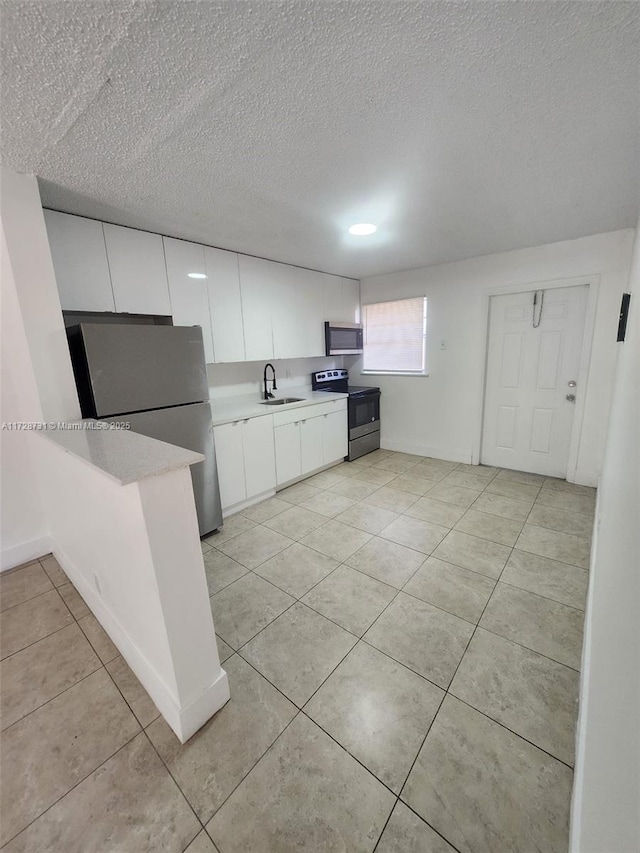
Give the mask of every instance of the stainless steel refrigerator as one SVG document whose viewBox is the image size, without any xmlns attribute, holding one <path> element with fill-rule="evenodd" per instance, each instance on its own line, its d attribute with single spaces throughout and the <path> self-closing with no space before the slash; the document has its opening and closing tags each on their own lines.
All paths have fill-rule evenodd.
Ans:
<svg viewBox="0 0 640 853">
<path fill-rule="evenodd" d="M 194 494 L 201 536 L 221 527 L 222 519 L 206 368 L 201 328 L 157 325 L 83 323 L 66 329 L 83 417 L 112 421 L 128 421 L 135 432 L 203 454 L 206 460 L 191 466 Z"/>
</svg>

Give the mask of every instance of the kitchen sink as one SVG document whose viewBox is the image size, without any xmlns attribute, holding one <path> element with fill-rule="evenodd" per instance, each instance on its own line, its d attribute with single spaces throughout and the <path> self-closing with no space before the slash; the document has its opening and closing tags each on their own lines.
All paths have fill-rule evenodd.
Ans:
<svg viewBox="0 0 640 853">
<path fill-rule="evenodd" d="M 273 399 L 260 402 L 264 405 L 271 406 L 282 405 L 291 403 L 304 401 L 304 398 L 298 398 L 286 397 L 285 398 Z"/>
</svg>

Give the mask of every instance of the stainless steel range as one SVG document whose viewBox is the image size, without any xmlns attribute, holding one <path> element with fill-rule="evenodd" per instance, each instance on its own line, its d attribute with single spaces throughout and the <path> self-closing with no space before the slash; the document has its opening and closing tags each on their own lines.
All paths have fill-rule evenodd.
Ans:
<svg viewBox="0 0 640 853">
<path fill-rule="evenodd" d="M 348 369 L 335 369 L 312 373 L 312 390 L 317 391 L 348 393 L 348 459 L 352 461 L 380 447 L 380 389 L 376 387 L 350 385 L 348 381 Z"/>
</svg>

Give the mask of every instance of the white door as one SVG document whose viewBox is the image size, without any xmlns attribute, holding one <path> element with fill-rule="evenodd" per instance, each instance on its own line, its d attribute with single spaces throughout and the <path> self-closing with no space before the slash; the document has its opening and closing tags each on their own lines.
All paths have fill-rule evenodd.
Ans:
<svg viewBox="0 0 640 853">
<path fill-rule="evenodd" d="M 491 297 L 481 460 L 484 464 L 558 477 L 566 477 L 576 397 L 585 391 L 577 385 L 584 330 L 588 285 L 582 285 Z"/>
</svg>

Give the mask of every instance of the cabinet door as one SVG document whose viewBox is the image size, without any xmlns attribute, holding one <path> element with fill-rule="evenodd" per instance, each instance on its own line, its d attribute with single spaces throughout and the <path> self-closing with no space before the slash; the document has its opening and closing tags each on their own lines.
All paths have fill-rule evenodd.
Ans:
<svg viewBox="0 0 640 853">
<path fill-rule="evenodd" d="M 204 246 L 204 254 L 209 294 L 209 304 L 210 318 L 216 362 L 230 362 L 243 361 L 245 357 L 245 347 L 238 258 L 236 253 Z"/>
<path fill-rule="evenodd" d="M 171 315 L 171 309 L 162 240 L 160 235 L 104 223 L 104 232 L 115 303 L 117 312 L 164 315 Z"/>
<path fill-rule="evenodd" d="M 324 320 L 331 322 L 347 322 L 349 321 L 345 314 L 343 299 L 343 278 L 332 275 L 325 275 L 323 283 Z"/>
<path fill-rule="evenodd" d="M 292 423 L 274 428 L 276 467 L 276 478 L 279 485 L 300 476 L 302 472 L 301 467 L 300 436 L 300 423 Z"/>
<path fill-rule="evenodd" d="M 331 413 L 324 416 L 320 419 L 323 423 L 323 464 L 327 464 L 342 459 L 347 455 L 348 449 L 348 437 L 347 412 L 344 408 L 343 410 Z"/>
<path fill-rule="evenodd" d="M 298 268 L 283 264 L 273 264 L 272 293 L 272 324 L 274 357 L 278 359 L 293 358 L 299 357 L 301 347 L 300 336 L 299 285 L 297 276 Z"/>
<path fill-rule="evenodd" d="M 360 298 L 360 283 L 358 280 L 342 278 L 343 290 L 343 300 L 344 322 L 361 323 Z"/>
<path fill-rule="evenodd" d="M 113 312 L 115 308 L 104 238 L 102 223 L 97 221 L 54 211 L 44 210 L 44 216 L 62 310 Z"/>
<path fill-rule="evenodd" d="M 221 502 L 223 509 L 234 505 L 246 498 L 242 433 L 242 421 L 236 422 L 213 427 Z"/>
<path fill-rule="evenodd" d="M 275 358 L 300 358 L 324 355 L 324 334 L 323 319 L 324 315 L 323 288 L 324 274 L 284 264 L 279 264 L 277 281 L 274 286 L 275 290 L 272 315 L 274 351 Z"/>
<path fill-rule="evenodd" d="M 239 254 L 239 265 L 245 348 L 245 356 L 247 361 L 266 360 L 274 357 L 271 316 L 273 297 L 276 290 L 277 274 L 276 268 L 281 265 L 261 259 Z"/>
<path fill-rule="evenodd" d="M 359 281 L 330 275 L 324 275 L 324 320 L 354 323 L 360 323 L 360 302 Z"/>
<path fill-rule="evenodd" d="M 275 488 L 276 482 L 276 475 L 273 420 L 272 416 L 251 418 L 243 423 L 243 438 L 246 497 L 249 498 Z"/>
<path fill-rule="evenodd" d="M 316 417 L 301 421 L 300 426 L 301 463 L 302 473 L 307 473 L 323 466 L 324 462 L 323 437 L 323 429 L 324 417 Z"/>
<path fill-rule="evenodd" d="M 299 307 L 301 320 L 300 325 L 302 350 L 301 357 L 325 356 L 324 325 L 324 280 L 328 278 L 326 274 L 310 270 L 301 270 L 302 274 Z"/>
<path fill-rule="evenodd" d="M 189 273 L 196 273 L 206 275 L 203 245 L 165 237 L 163 238 L 172 314 L 174 325 L 190 326 L 197 325 L 202 327 L 206 363 L 211 363 L 215 361 L 209 309 L 209 298 L 208 283 L 206 279 L 194 279 L 189 277 Z"/>
</svg>

